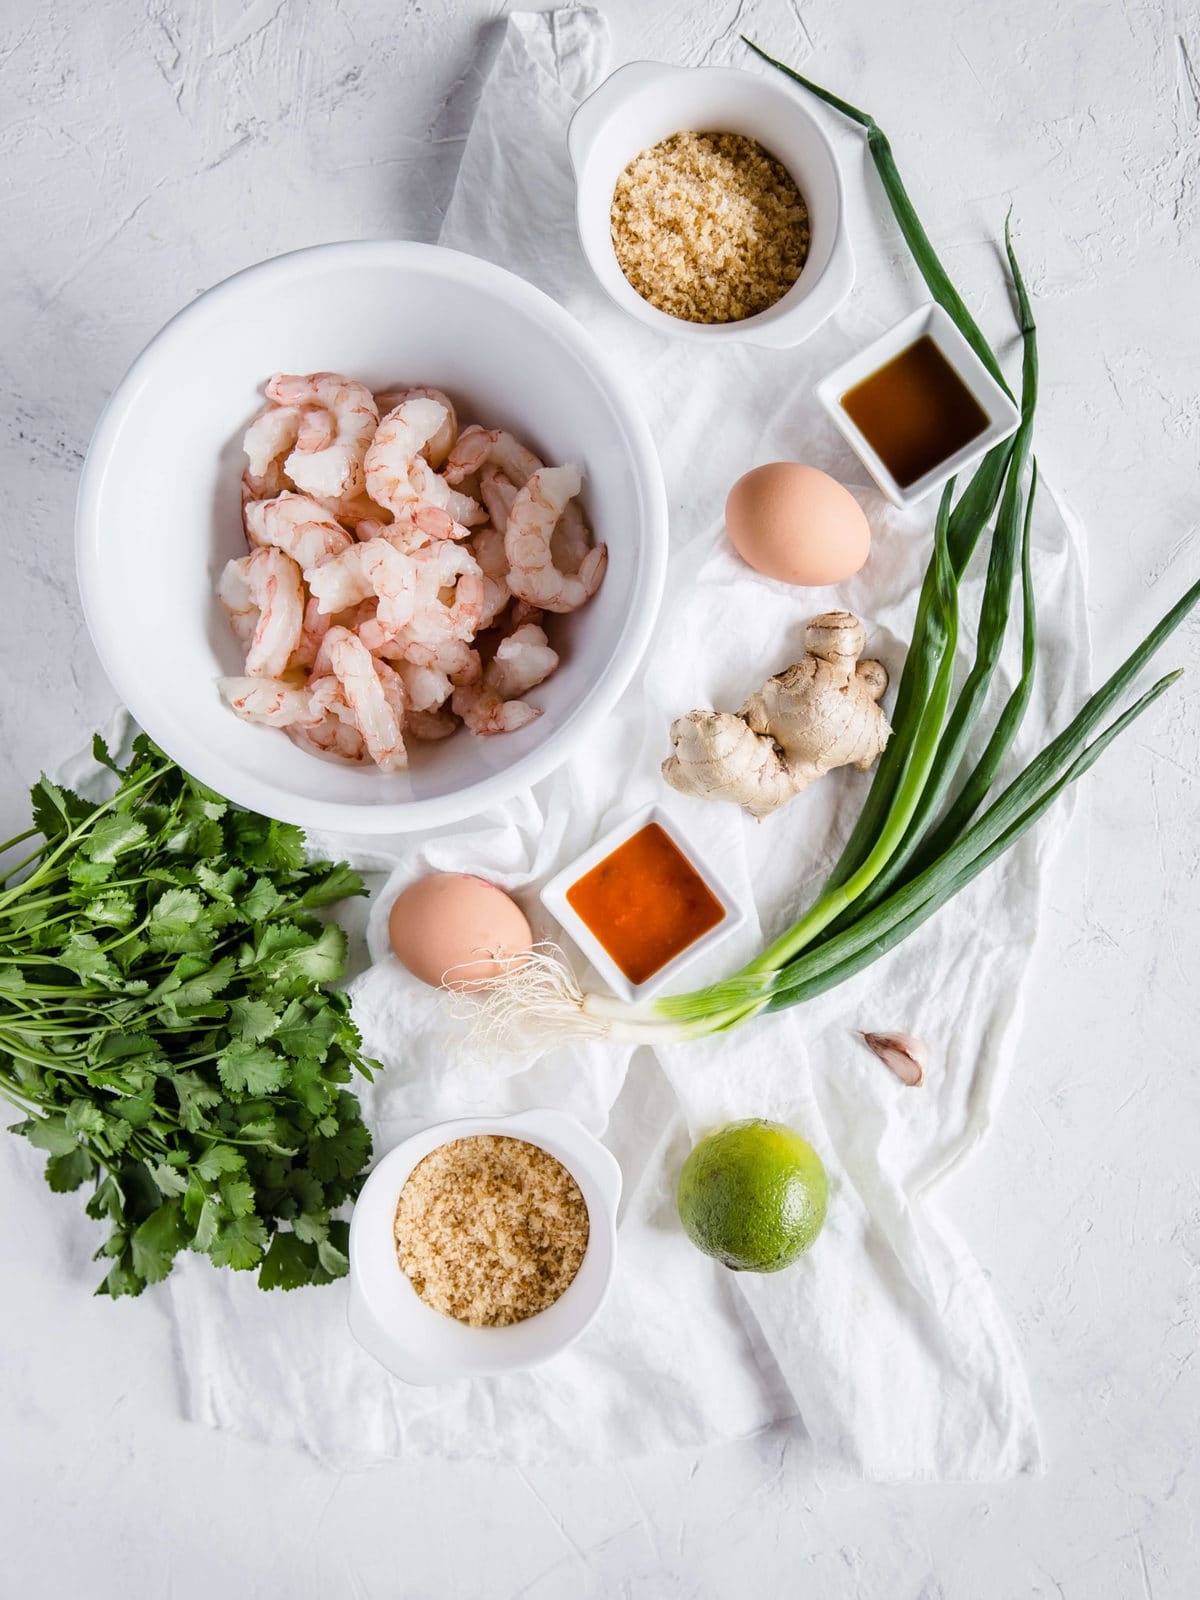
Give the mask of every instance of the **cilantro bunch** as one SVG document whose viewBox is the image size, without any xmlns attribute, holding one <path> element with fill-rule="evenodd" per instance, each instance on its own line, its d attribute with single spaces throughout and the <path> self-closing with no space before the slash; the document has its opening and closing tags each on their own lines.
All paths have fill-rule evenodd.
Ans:
<svg viewBox="0 0 1200 1600">
<path fill-rule="evenodd" d="M 345 934 L 313 912 L 365 888 L 345 863 L 306 863 L 301 830 L 234 808 L 175 765 L 142 735 L 126 768 L 119 767 L 98 737 L 93 752 L 117 779 L 113 796 L 96 805 L 43 779 L 32 789 L 33 826 L 0 849 L 0 1092 L 28 1114 L 11 1129 L 48 1153 L 46 1180 L 59 1193 L 93 1184 L 86 1212 L 110 1226 L 96 1258 L 110 1262 L 98 1294 L 133 1295 L 167 1276 L 180 1249 L 202 1251 L 218 1266 L 257 1271 L 262 1289 L 327 1282 L 347 1272 L 347 1225 L 332 1214 L 357 1192 L 372 1146 L 350 1084 L 356 1071 L 371 1077 L 344 993 L 324 988 L 344 973 Z M 41 841 L 6 869 L 1 863 L 39 835 Z"/>
</svg>

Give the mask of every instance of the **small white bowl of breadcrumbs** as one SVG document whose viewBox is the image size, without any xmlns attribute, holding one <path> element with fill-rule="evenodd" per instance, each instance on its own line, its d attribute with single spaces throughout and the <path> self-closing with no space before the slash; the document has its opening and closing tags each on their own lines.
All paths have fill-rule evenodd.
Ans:
<svg viewBox="0 0 1200 1600">
<path fill-rule="evenodd" d="M 601 1309 L 614 1271 L 621 1174 L 615 1158 L 570 1115 L 541 1108 L 505 1117 L 463 1119 L 434 1125 L 397 1146 L 375 1166 L 356 1203 L 350 1230 L 350 1329 L 360 1344 L 392 1373 L 410 1384 L 427 1385 L 524 1369 L 548 1360 L 579 1338 Z"/>
<path fill-rule="evenodd" d="M 685 68 L 635 61 L 615 71 L 574 113 L 567 141 L 576 179 L 578 225 L 583 250 L 600 284 L 617 304 L 657 331 L 710 342 L 737 341 L 784 348 L 800 344 L 846 299 L 854 279 L 853 257 L 845 227 L 845 205 L 838 163 L 820 124 L 791 87 L 753 72 L 722 68 Z"/>
</svg>

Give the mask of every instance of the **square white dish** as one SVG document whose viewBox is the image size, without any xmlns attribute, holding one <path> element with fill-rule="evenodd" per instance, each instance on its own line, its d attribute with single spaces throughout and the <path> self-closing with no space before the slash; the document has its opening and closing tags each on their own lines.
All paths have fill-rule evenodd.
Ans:
<svg viewBox="0 0 1200 1600">
<path fill-rule="evenodd" d="M 986 368 L 946 311 L 935 302 L 930 302 L 910 314 L 823 379 L 816 387 L 816 396 L 887 498 L 898 507 L 907 507 L 923 499 L 970 466 L 1017 429 L 1020 419 L 1019 408 Z M 841 404 L 846 393 L 927 334 L 987 415 L 988 425 L 980 434 L 911 484 L 901 486 Z"/>
<path fill-rule="evenodd" d="M 669 986 L 681 969 L 702 953 L 706 952 L 745 925 L 746 914 L 722 879 L 661 806 L 655 803 L 645 806 L 606 832 L 586 851 L 569 863 L 544 885 L 539 895 L 542 903 L 618 996 L 630 1001 L 647 1000 Z M 640 984 L 632 983 L 567 900 L 567 892 L 576 882 L 635 834 L 652 822 L 659 826 L 707 885 L 723 907 L 724 918 Z"/>
</svg>

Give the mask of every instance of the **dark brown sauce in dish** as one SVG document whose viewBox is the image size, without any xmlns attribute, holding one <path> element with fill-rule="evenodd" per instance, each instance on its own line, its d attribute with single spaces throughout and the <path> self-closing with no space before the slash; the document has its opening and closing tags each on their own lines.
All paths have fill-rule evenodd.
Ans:
<svg viewBox="0 0 1200 1600">
<path fill-rule="evenodd" d="M 989 417 L 929 334 L 924 336 L 841 396 L 841 404 L 901 488 L 906 488 L 928 474 L 987 429 Z"/>
</svg>

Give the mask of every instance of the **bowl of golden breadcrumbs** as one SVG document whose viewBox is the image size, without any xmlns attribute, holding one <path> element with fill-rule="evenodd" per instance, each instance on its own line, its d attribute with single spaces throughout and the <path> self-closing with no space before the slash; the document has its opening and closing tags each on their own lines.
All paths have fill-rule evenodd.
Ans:
<svg viewBox="0 0 1200 1600">
<path fill-rule="evenodd" d="M 427 1128 L 396 1147 L 373 1169 L 355 1205 L 350 1234 L 350 1328 L 356 1339 L 392 1373 L 411 1384 L 426 1385 L 529 1368 L 562 1351 L 583 1333 L 603 1305 L 615 1266 L 620 1170 L 613 1156 L 573 1118 L 548 1108 L 503 1117 L 462 1119 Z"/>
<path fill-rule="evenodd" d="M 815 331 L 847 297 L 855 276 L 840 174 L 833 150 L 817 120 L 792 90 L 755 73 L 723 68 L 688 68 L 639 61 L 618 69 L 580 105 L 570 125 L 567 142 L 576 177 L 578 226 L 583 250 L 600 284 L 617 304 L 657 331 L 708 341 L 740 341 L 778 347 L 794 347 Z"/>
</svg>

